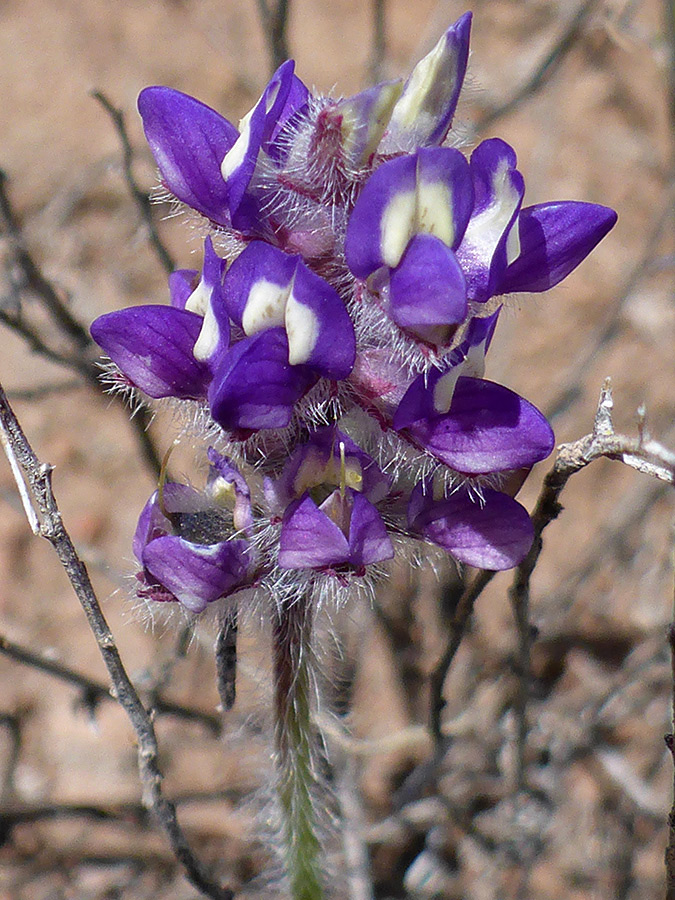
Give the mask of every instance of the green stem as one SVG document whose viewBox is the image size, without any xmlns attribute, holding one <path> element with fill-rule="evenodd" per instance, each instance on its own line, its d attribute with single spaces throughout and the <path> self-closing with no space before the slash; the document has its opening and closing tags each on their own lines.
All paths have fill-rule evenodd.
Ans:
<svg viewBox="0 0 675 900">
<path fill-rule="evenodd" d="M 286 871 L 289 881 L 291 900 L 324 900 L 321 872 L 321 845 L 317 835 L 317 823 L 314 802 L 318 787 L 315 765 L 311 723 L 311 654 L 312 606 L 304 596 L 299 596 L 276 611 L 274 623 L 274 662 L 276 723 L 275 731 L 278 771 L 278 795 Z"/>
</svg>

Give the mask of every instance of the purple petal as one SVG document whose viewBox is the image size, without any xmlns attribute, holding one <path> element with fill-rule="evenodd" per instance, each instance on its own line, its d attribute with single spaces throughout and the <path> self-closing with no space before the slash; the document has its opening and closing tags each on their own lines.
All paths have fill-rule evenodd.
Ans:
<svg viewBox="0 0 675 900">
<path fill-rule="evenodd" d="M 420 498 L 422 486 L 418 485 L 412 495 L 410 511 L 414 510 L 414 517 L 410 522 L 411 527 L 425 538 L 447 550 L 459 561 L 478 568 L 499 571 L 515 567 L 524 559 L 532 544 L 534 533 L 530 518 L 526 510 L 516 501 L 507 495 L 491 489 L 482 489 L 482 501 L 470 497 L 467 491 L 459 490 L 442 500 L 434 501 L 431 496 Z"/>
<path fill-rule="evenodd" d="M 474 317 L 470 320 L 464 340 L 445 358 L 443 366 L 420 375 L 412 382 L 398 405 L 393 418 L 393 427 L 397 430 L 401 430 L 422 419 L 434 418 L 449 411 L 457 382 L 460 376 L 483 377 L 485 355 L 492 339 L 501 308 L 500 306 L 491 316 L 483 318 Z"/>
<path fill-rule="evenodd" d="M 394 267 L 399 263 L 412 233 L 416 203 L 416 179 L 417 161 L 415 156 L 402 156 L 382 164 L 369 179 L 361 192 L 350 217 L 345 240 L 345 252 L 347 264 L 356 277 L 364 279 L 383 265 Z"/>
<path fill-rule="evenodd" d="M 287 509 L 282 522 L 278 563 L 281 568 L 288 569 L 323 568 L 342 564 L 349 559 L 350 551 L 348 542 L 341 530 L 324 512 L 320 510 L 307 493 L 301 498 L 293 502 Z"/>
<path fill-rule="evenodd" d="M 268 328 L 284 325 L 285 304 L 299 257 L 291 256 L 263 241 L 252 241 L 232 264 L 226 274 L 223 289 L 224 299 L 230 318 L 250 336 Z"/>
<path fill-rule="evenodd" d="M 237 131 L 229 122 L 212 109 L 194 98 L 167 87 L 149 87 L 142 91 L 138 100 L 138 108 L 143 120 L 145 134 L 166 186 L 176 197 L 218 224 L 230 225 L 227 203 L 227 188 L 220 169 L 223 158 L 237 140 Z"/>
<path fill-rule="evenodd" d="M 160 506 L 159 497 L 159 491 L 155 491 L 146 504 L 140 515 L 132 543 L 133 552 L 140 563 L 142 559 L 142 552 L 146 544 L 158 537 L 173 533 L 173 526 L 170 520 L 164 513 L 185 512 L 196 512 L 205 508 L 205 501 L 203 495 L 187 485 L 167 481 L 162 490 L 163 504 L 163 511 Z"/>
<path fill-rule="evenodd" d="M 433 234 L 453 250 L 460 244 L 474 208 L 474 187 L 470 165 L 460 151 L 450 148 L 426 148 L 417 153 L 416 210 L 415 231 Z"/>
<path fill-rule="evenodd" d="M 467 12 L 451 26 L 432 51 L 417 64 L 406 84 L 402 95 L 393 112 L 389 131 L 382 144 L 381 151 L 386 152 L 414 149 L 419 146 L 438 145 L 443 141 L 450 128 L 466 72 L 472 14 Z"/>
<path fill-rule="evenodd" d="M 210 545 L 195 544 L 176 536 L 164 536 L 150 542 L 144 549 L 142 561 L 145 568 L 158 583 L 172 593 L 188 611 L 199 614 L 210 603 L 232 592 L 245 581 L 248 567 L 247 542 L 242 540 L 233 540 Z"/>
<path fill-rule="evenodd" d="M 323 111 L 324 115 L 331 117 L 339 130 L 344 161 L 353 168 L 359 168 L 366 165 L 371 161 L 390 118 L 392 110 L 401 93 L 402 87 L 401 80 L 378 84 L 359 93 L 343 100 Z"/>
<path fill-rule="evenodd" d="M 180 309 L 185 309 L 185 305 L 190 296 L 193 292 L 198 282 L 199 276 L 199 272 L 195 270 L 183 269 L 176 270 L 169 275 L 169 282 L 170 302 L 171 306 Z"/>
<path fill-rule="evenodd" d="M 132 307 L 101 316 L 92 323 L 91 332 L 93 338 L 118 367 L 131 383 L 152 398 L 173 397 L 188 399 L 200 399 L 206 396 L 209 374 L 207 367 L 193 357 L 193 349 L 203 322 L 199 315 L 172 307 L 147 305 Z"/>
<path fill-rule="evenodd" d="M 394 554 L 394 549 L 381 516 L 373 504 L 361 493 L 352 491 L 352 508 L 349 535 L 349 562 L 356 567 L 364 566 L 393 558 Z"/>
<path fill-rule="evenodd" d="M 214 420 L 225 429 L 257 429 L 285 427 L 290 422 L 294 405 L 315 382 L 318 377 L 304 366 L 291 366 L 288 361 L 288 342 L 283 328 L 273 328 L 237 342 L 222 360 L 209 389 L 209 403 Z"/>
<path fill-rule="evenodd" d="M 475 207 L 461 243 L 457 251 L 457 256 L 466 276 L 469 300 L 483 302 L 494 295 L 508 265 L 518 254 L 518 233 L 514 226 L 519 213 L 524 193 L 524 182 L 521 174 L 516 168 L 516 155 L 512 148 L 502 140 L 495 138 L 482 142 L 472 154 L 470 164 L 474 181 Z"/>
<path fill-rule="evenodd" d="M 311 367 L 328 379 L 340 380 L 346 378 L 353 368 L 356 351 L 354 326 L 342 300 L 334 288 L 300 261 L 296 267 L 291 289 L 285 308 L 284 323 L 289 345 L 289 360 L 292 365 L 305 365 Z"/>
<path fill-rule="evenodd" d="M 355 355 L 355 339 L 352 321 L 335 289 L 306 266 L 299 256 L 292 256 L 262 241 L 255 241 L 248 246 L 231 266 L 225 278 L 224 290 L 225 302 L 232 318 L 250 336 L 282 325 L 287 333 L 290 365 L 309 365 L 325 377 L 338 380 L 348 376 L 353 366 Z"/>
<path fill-rule="evenodd" d="M 225 268 L 225 261 L 215 253 L 211 238 L 206 237 L 204 249 L 204 260 L 201 278 L 196 288 L 186 302 L 186 309 L 203 317 L 200 333 L 193 350 L 196 359 L 207 364 L 212 371 L 220 358 L 229 349 L 230 337 L 230 321 L 223 293 L 223 276 Z"/>
<path fill-rule="evenodd" d="M 448 343 L 455 331 L 455 326 L 463 321 L 467 314 L 466 285 L 463 273 L 453 252 L 440 240 L 432 235 L 418 234 L 410 242 L 399 264 L 390 274 L 389 313 L 398 326 L 412 332 L 423 340 L 440 345 Z"/>
<path fill-rule="evenodd" d="M 289 91 L 282 111 L 275 124 L 265 150 L 271 158 L 280 163 L 284 161 L 290 148 L 290 142 L 287 137 L 287 132 L 302 116 L 306 112 L 310 97 L 310 92 L 301 80 L 293 73 Z"/>
<path fill-rule="evenodd" d="M 561 281 L 584 260 L 616 223 L 617 216 L 614 210 L 595 204 L 572 201 L 561 201 L 524 208 L 520 213 L 518 223 L 521 253 L 507 268 L 498 286 L 497 293 L 546 291 Z"/>
<path fill-rule="evenodd" d="M 220 170 L 227 183 L 229 208 L 234 228 L 246 229 L 250 223 L 247 211 L 240 208 L 254 172 L 260 150 L 264 142 L 270 139 L 287 102 L 293 83 L 294 61 L 286 60 L 274 74 L 262 94 L 258 102 L 241 123 L 241 132 L 233 146 L 221 159 L 222 165 Z"/>
<path fill-rule="evenodd" d="M 404 435 L 458 472 L 473 475 L 510 470 L 532 465 L 548 456 L 554 446 L 554 435 L 545 417 L 528 401 L 501 385 L 476 378 L 460 377 L 456 384 L 449 411 L 444 415 L 419 420 L 403 428 Z"/>
<path fill-rule="evenodd" d="M 250 489 L 248 483 L 231 460 L 220 454 L 214 448 L 208 447 L 207 454 L 210 465 L 210 470 L 207 485 L 208 490 L 217 503 L 223 487 L 233 489 L 235 497 L 234 502 L 233 520 L 235 528 L 239 530 L 249 530 L 253 524 L 253 516 Z"/>
<path fill-rule="evenodd" d="M 323 484 L 338 484 L 340 480 L 341 456 L 344 451 L 347 486 L 356 486 L 348 480 L 352 472 L 360 482 L 359 489 L 372 503 L 381 500 L 388 494 L 391 478 L 384 474 L 370 455 L 363 450 L 346 434 L 333 426 L 325 426 L 311 433 L 308 439 L 295 450 L 286 464 L 275 488 L 278 495 L 288 500 L 300 496 L 310 489 Z"/>
</svg>

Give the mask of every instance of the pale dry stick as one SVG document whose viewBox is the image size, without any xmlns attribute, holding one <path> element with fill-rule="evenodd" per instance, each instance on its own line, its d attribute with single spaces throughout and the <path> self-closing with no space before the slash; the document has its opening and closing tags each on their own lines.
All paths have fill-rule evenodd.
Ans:
<svg viewBox="0 0 675 900">
<path fill-rule="evenodd" d="M 0 633 L 0 654 L 72 685 L 81 691 L 82 704 L 85 708 L 94 709 L 99 702 L 106 700 L 117 700 L 113 689 L 100 682 L 81 673 L 64 664 L 9 640 Z M 167 700 L 155 694 L 152 699 L 152 710 L 161 715 L 169 715 L 177 718 L 202 724 L 216 737 L 222 733 L 222 723 L 219 716 L 191 707 Z"/>
<path fill-rule="evenodd" d="M 131 196 L 138 208 L 142 219 L 148 231 L 150 242 L 162 266 L 167 274 L 171 274 L 177 266 L 160 238 L 152 212 L 152 203 L 148 194 L 139 187 L 133 172 L 133 164 L 134 152 L 128 135 L 122 110 L 114 105 L 102 91 L 94 90 L 91 95 L 98 101 L 109 116 L 117 133 L 122 149 L 122 164 L 124 178 Z"/>
<path fill-rule="evenodd" d="M 271 72 L 275 71 L 289 56 L 286 34 L 290 4 L 290 0 L 257 0 L 257 4 L 271 63 Z"/>
<path fill-rule="evenodd" d="M 497 120 L 510 113 L 522 104 L 536 95 L 550 80 L 575 44 L 587 19 L 597 4 L 599 0 L 584 0 L 579 7 L 568 25 L 546 55 L 527 80 L 508 100 L 488 111 L 478 122 L 475 128 L 477 134 L 483 132 Z"/>
<path fill-rule="evenodd" d="M 527 704 L 529 699 L 532 633 L 529 618 L 530 581 L 543 547 L 542 534 L 547 525 L 557 517 L 562 509 L 558 499 L 569 478 L 595 460 L 601 458 L 615 459 L 670 485 L 675 485 L 675 453 L 650 438 L 646 433 L 644 423 L 640 421 L 637 438 L 615 434 L 612 421 L 613 402 L 610 383 L 608 378 L 602 389 L 592 432 L 577 441 L 559 446 L 554 466 L 546 477 L 532 517 L 534 528 L 534 540 L 529 553 L 517 568 L 509 595 L 518 629 L 519 688 L 516 700 L 516 712 L 518 723 L 517 743 L 516 788 L 520 791 L 525 785 L 525 746 L 527 738 Z"/>
<path fill-rule="evenodd" d="M 373 34 L 371 54 L 368 65 L 369 79 L 370 83 L 374 85 L 384 80 L 384 62 L 386 54 L 386 0 L 372 0 L 372 12 Z"/>
<path fill-rule="evenodd" d="M 35 535 L 46 538 L 53 546 L 80 602 L 109 673 L 118 700 L 127 714 L 138 740 L 138 758 L 144 804 L 151 807 L 168 837 L 171 848 L 192 885 L 212 900 L 234 900 L 232 891 L 214 882 L 192 851 L 177 819 L 175 805 L 164 797 L 162 786 L 163 777 L 158 762 L 158 745 L 152 721 L 125 669 L 114 639 L 91 584 L 86 568 L 78 556 L 63 522 L 51 485 L 52 467 L 38 460 L 0 386 L 0 428 L 3 446 L 14 475 L 29 523 Z"/>
</svg>

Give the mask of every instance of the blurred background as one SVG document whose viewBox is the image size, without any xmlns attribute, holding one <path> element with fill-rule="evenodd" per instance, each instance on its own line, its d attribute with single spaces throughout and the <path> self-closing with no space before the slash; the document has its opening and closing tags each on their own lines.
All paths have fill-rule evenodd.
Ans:
<svg viewBox="0 0 675 900">
<path fill-rule="evenodd" d="M 665 630 L 672 617 L 672 489 L 615 462 L 600 460 L 573 478 L 563 496 L 564 512 L 549 528 L 532 587 L 533 675 L 526 754 L 527 790 L 516 784 L 517 637 L 507 596 L 510 574 L 498 575 L 478 601 L 474 620 L 445 683 L 441 741 L 429 734 L 429 678 L 444 651 L 455 576 L 446 560 L 434 556 L 435 572 L 397 570 L 372 607 L 348 608 L 319 626 L 328 694 L 339 702 L 341 716 L 325 723 L 335 790 L 373 890 L 349 898 L 441 898 L 449 900 L 645 900 L 664 897 L 663 861 L 673 775 L 663 736 L 670 729 L 672 682 Z M 675 322 L 673 218 L 675 86 L 671 0 L 473 0 L 472 56 L 456 122 L 466 148 L 495 134 L 515 145 L 527 187 L 526 204 L 569 198 L 602 203 L 618 209 L 619 225 L 578 270 L 550 293 L 511 302 L 488 362 L 488 376 L 513 388 L 551 415 L 559 443 L 590 432 L 602 382 L 613 379 L 616 430 L 635 434 L 638 408 L 644 403 L 650 434 L 674 448 Z M 165 84 L 194 95 L 236 122 L 258 98 L 272 68 L 255 0 L 5 0 L 0 6 L 0 163 L 21 239 L 50 283 L 84 327 L 104 311 L 167 298 L 166 277 L 124 177 L 119 133 L 91 92 L 98 89 L 125 115 L 136 177 L 143 192 L 157 183 L 134 103 L 144 85 Z M 218 723 L 212 623 L 202 623 L 183 654 L 180 620 L 152 623 L 130 598 L 131 538 L 139 511 L 156 484 L 125 411 L 82 375 L 88 352 L 57 334 L 17 264 L 5 217 L 0 243 L 0 314 L 0 378 L 38 455 L 55 466 L 54 486 L 67 526 L 86 561 L 128 669 L 145 696 L 170 698 L 204 715 L 156 717 L 165 782 L 196 851 L 244 896 L 267 896 L 253 880 L 267 865 L 259 839 L 269 761 L 266 624 L 252 617 L 241 627 L 237 705 Z M 122 711 L 96 693 L 20 661 L 17 646 L 106 685 L 107 675 L 81 609 L 48 544 L 31 536 L 8 466 L 0 467 L 0 829 L 0 896 L 20 900 L 194 898 L 163 837 L 141 808 L 134 736 Z M 383 0 L 293 0 L 286 39 L 301 79 L 319 91 L 352 94 L 378 77 L 403 77 L 467 6 L 465 0 Z M 179 267 L 199 266 L 201 237 L 159 204 L 152 209 L 162 240 Z M 532 510 L 550 461 L 535 467 L 519 497 Z M 150 430 L 161 453 L 173 439 L 170 416 L 160 412 Z M 173 465 L 197 481 L 190 448 L 181 447 Z M 385 12 L 385 45 L 375 39 L 374 10 Z"/>
</svg>

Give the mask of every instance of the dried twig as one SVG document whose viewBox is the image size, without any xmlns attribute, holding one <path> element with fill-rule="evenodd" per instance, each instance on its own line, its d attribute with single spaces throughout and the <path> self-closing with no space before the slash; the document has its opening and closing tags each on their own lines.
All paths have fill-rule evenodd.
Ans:
<svg viewBox="0 0 675 900">
<path fill-rule="evenodd" d="M 140 188 L 133 174 L 133 164 L 134 152 L 129 139 L 122 110 L 114 105 L 102 91 L 94 90 L 91 94 L 101 105 L 108 114 L 114 126 L 120 141 L 123 153 L 122 161 L 124 178 L 131 196 L 138 208 L 142 219 L 147 227 L 150 241 L 163 268 L 169 275 L 176 267 L 175 263 L 160 237 L 153 217 L 151 201 L 147 193 Z"/>
<path fill-rule="evenodd" d="M 525 83 L 505 102 L 487 112 L 479 121 L 476 126 L 476 133 L 482 133 L 497 120 L 506 115 L 534 96 L 548 83 L 576 42 L 586 20 L 599 0 L 583 0 L 572 19 L 561 35 Z"/>
<path fill-rule="evenodd" d="M 92 711 L 101 700 L 118 700 L 112 688 L 63 664 L 11 641 L 0 634 L 0 654 L 57 678 L 80 689 L 82 696 L 82 705 Z M 161 715 L 169 715 L 185 720 L 197 722 L 204 725 L 217 737 L 222 729 L 220 718 L 213 714 L 153 695 L 151 708 Z"/>
<path fill-rule="evenodd" d="M 38 296 L 64 334 L 73 340 L 76 346 L 84 349 L 90 346 L 91 341 L 86 329 L 72 314 L 57 290 L 44 276 L 25 243 L 20 225 L 9 200 L 6 190 L 7 174 L 0 169 L 0 225 L 11 242 L 18 270 L 22 273 L 23 287 Z"/>
<path fill-rule="evenodd" d="M 61 299 L 58 292 L 44 275 L 28 250 L 24 239 L 19 220 L 13 209 L 6 190 L 7 176 L 0 169 L 0 223 L 9 238 L 12 252 L 12 262 L 10 280 L 13 291 L 19 301 L 24 290 L 38 298 L 53 318 L 57 327 L 57 337 L 67 337 L 74 346 L 70 352 L 55 347 L 49 342 L 23 317 L 20 302 L 16 310 L 0 309 L 0 321 L 19 334 L 33 351 L 56 363 L 72 370 L 99 393 L 101 389 L 100 372 L 96 358 L 99 352 L 84 326 L 75 319 Z M 160 473 L 161 463 L 148 429 L 153 415 L 147 408 L 141 407 L 131 421 L 145 461 L 156 475 Z M 123 395 L 115 395 L 116 401 L 124 405 L 125 401 Z"/>
<path fill-rule="evenodd" d="M 673 731 L 665 736 L 666 744 L 673 757 L 674 768 L 673 785 L 673 800 L 668 819 L 668 840 L 665 855 L 666 879 L 666 900 L 675 900 L 675 594 L 675 585 L 674 583 L 673 600 L 673 619 L 668 630 L 668 636 L 671 658 L 672 688 L 672 725 Z M 675 581 L 675 545 L 672 554 L 672 567 Z"/>
<path fill-rule="evenodd" d="M 385 0 L 372 0 L 372 11 L 373 33 L 371 53 L 368 67 L 369 79 L 372 84 L 376 84 L 384 80 L 384 61 L 386 53 L 386 30 L 385 7 Z"/>
<path fill-rule="evenodd" d="M 127 714 L 138 739 L 138 759 L 145 804 L 153 809 L 169 840 L 173 852 L 191 883 L 204 894 L 214 900 L 232 900 L 233 892 L 215 883 L 193 853 L 177 820 L 175 807 L 162 793 L 162 775 L 158 762 L 158 745 L 152 721 L 124 667 L 112 633 L 103 614 L 84 565 L 78 556 L 63 523 L 51 485 L 51 467 L 38 460 L 7 400 L 4 390 L 0 386 L 0 426 L 4 448 L 13 471 L 31 527 L 36 535 L 44 537 L 52 544 L 82 606 L 107 668 L 118 700 Z"/>
<path fill-rule="evenodd" d="M 646 433 L 643 420 L 639 424 L 638 437 L 632 438 L 614 433 L 611 415 L 613 404 L 610 383 L 608 378 L 602 390 L 592 432 L 579 440 L 559 447 L 556 460 L 552 469 L 546 477 L 532 517 L 534 528 L 534 540 L 531 550 L 516 570 L 513 584 L 509 592 L 518 628 L 519 644 L 519 692 L 516 705 L 518 719 L 516 784 L 519 788 L 524 786 L 525 772 L 525 744 L 527 737 L 527 705 L 530 687 L 530 654 L 532 635 L 529 618 L 530 580 L 543 548 L 542 534 L 547 525 L 557 517 L 562 509 L 558 499 L 569 478 L 596 459 L 601 458 L 615 459 L 668 484 L 675 485 L 675 453 L 652 440 Z"/>
<path fill-rule="evenodd" d="M 430 676 L 430 729 L 436 743 L 440 744 L 443 740 L 441 728 L 441 716 L 445 702 L 443 698 L 443 687 L 450 667 L 463 638 L 472 613 L 475 602 L 496 573 L 492 571 L 480 571 L 465 590 L 458 602 L 453 616 L 450 623 L 450 632 L 445 651 Z"/>
<path fill-rule="evenodd" d="M 286 34 L 290 4 L 290 0 L 257 0 L 260 17 L 270 57 L 271 71 L 274 72 L 289 56 Z"/>
</svg>

